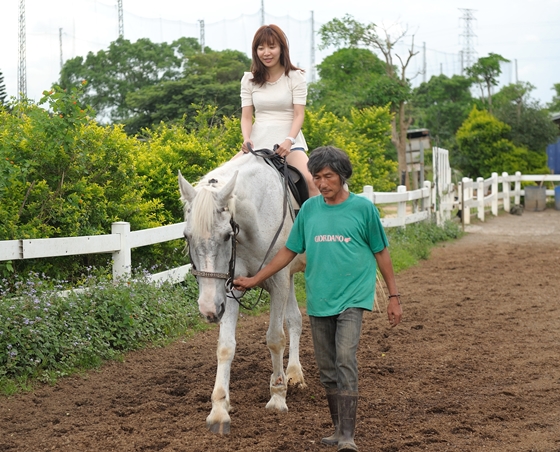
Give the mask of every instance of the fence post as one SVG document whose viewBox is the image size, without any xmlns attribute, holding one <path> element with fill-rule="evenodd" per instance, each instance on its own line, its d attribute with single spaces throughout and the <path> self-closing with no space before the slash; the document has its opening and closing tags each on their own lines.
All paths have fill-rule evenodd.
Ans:
<svg viewBox="0 0 560 452">
<path fill-rule="evenodd" d="M 406 224 L 406 201 L 401 201 L 398 203 L 397 212 L 397 216 L 399 220 L 399 221 L 404 227 Z M 406 186 L 400 184 L 397 188 L 397 193 L 406 193 L 407 191 Z"/>
<path fill-rule="evenodd" d="M 431 206 L 432 189 L 432 185 L 430 181 L 424 181 L 423 183 L 423 187 L 425 190 L 427 194 L 426 198 L 422 197 L 421 199 L 422 201 L 421 206 L 422 204 L 422 211 L 432 211 Z M 440 224 L 439 223 L 437 219 L 437 214 L 436 216 L 436 224 Z M 428 219 L 430 219 L 430 215 L 429 214 Z"/>
<path fill-rule="evenodd" d="M 511 187 L 510 186 L 509 177 L 507 172 L 503 172 L 502 175 L 502 183 L 503 199 L 503 203 L 504 211 L 509 213 L 510 211 L 510 191 Z"/>
<path fill-rule="evenodd" d="M 498 214 L 498 174 L 494 171 L 492 174 L 492 202 L 491 207 L 493 216 L 497 216 Z"/>
<path fill-rule="evenodd" d="M 112 224 L 111 230 L 112 234 L 119 234 L 121 238 L 120 243 L 120 250 L 115 252 L 112 254 L 113 262 L 113 280 L 116 281 L 124 277 L 130 276 L 131 272 L 131 258 L 130 235 L 130 223 L 126 222 L 116 222 Z"/>
<path fill-rule="evenodd" d="M 462 212 L 463 224 L 466 225 L 470 224 L 470 208 L 467 204 L 472 198 L 472 188 L 470 185 L 471 179 L 467 177 L 462 177 L 462 205 L 463 207 Z"/>
<path fill-rule="evenodd" d="M 374 203 L 374 199 L 373 188 L 371 185 L 367 185 L 363 187 L 363 194 L 370 202 Z"/>
<path fill-rule="evenodd" d="M 515 183 L 514 188 L 514 204 L 519 206 L 520 202 L 521 190 L 521 172 L 517 171 L 515 174 L 515 180 L 514 178 Z"/>
<path fill-rule="evenodd" d="M 484 199 L 484 178 L 478 176 L 477 181 L 477 212 L 477 217 L 482 221 L 484 221 L 485 214 Z"/>
</svg>

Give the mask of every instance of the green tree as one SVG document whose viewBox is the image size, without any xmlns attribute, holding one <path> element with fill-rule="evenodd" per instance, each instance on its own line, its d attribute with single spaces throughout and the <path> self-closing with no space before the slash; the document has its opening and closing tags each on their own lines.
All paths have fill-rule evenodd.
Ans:
<svg viewBox="0 0 560 452">
<path fill-rule="evenodd" d="M 385 61 L 385 69 L 388 80 L 386 84 L 396 96 L 391 104 L 391 109 L 393 116 L 391 127 L 391 139 L 397 150 L 399 172 L 405 175 L 405 184 L 409 186 L 406 159 L 407 130 L 411 123 L 411 119 L 407 114 L 407 101 L 410 95 L 411 88 L 406 73 L 407 68 L 415 53 L 413 39 L 407 55 L 402 56 L 395 53 L 394 46 L 408 34 L 406 30 L 395 36 L 391 37 L 386 29 L 382 38 L 376 34 L 376 25 L 372 23 L 368 24 L 363 24 L 357 21 L 349 14 L 340 19 L 334 19 L 322 26 L 318 32 L 321 39 L 321 48 L 332 46 L 338 47 L 343 46 L 353 48 L 364 46 L 382 54 Z M 394 63 L 398 60 L 398 66 Z"/>
<path fill-rule="evenodd" d="M 134 113 L 125 122 L 127 132 L 135 133 L 141 129 L 163 121 L 168 122 L 175 122 L 179 121 L 188 126 L 196 127 L 197 112 L 203 105 L 217 105 L 217 113 L 213 119 L 223 116 L 232 116 L 240 110 L 239 83 L 245 70 L 250 67 L 250 59 L 244 54 L 237 51 L 227 50 L 218 52 L 207 49 L 205 53 L 193 53 L 185 64 L 184 71 L 180 79 L 162 82 L 158 84 L 144 87 L 135 92 L 127 94 L 127 104 Z"/>
<path fill-rule="evenodd" d="M 7 93 L 4 81 L 4 77 L 1 71 L 0 72 L 0 107 L 1 107 L 6 104 Z"/>
<path fill-rule="evenodd" d="M 351 109 L 356 108 L 360 109 L 368 106 L 377 105 L 383 106 L 390 102 L 385 99 L 372 99 L 373 94 L 378 97 L 382 95 L 377 88 L 380 78 L 385 76 L 384 63 L 372 52 L 368 49 L 352 48 L 343 48 L 326 57 L 317 67 L 319 80 L 309 86 L 308 102 L 310 106 L 322 106 L 339 116 L 349 116 Z"/>
<path fill-rule="evenodd" d="M 455 75 L 450 78 L 442 74 L 438 76 L 432 76 L 429 81 L 422 83 L 412 91 L 411 102 L 413 110 L 414 126 L 429 129 L 431 136 L 437 139 L 439 145 L 451 149 L 455 147 L 455 135 L 458 129 L 468 116 L 474 102 L 470 90 L 472 83 L 472 79 L 459 75 Z"/>
<path fill-rule="evenodd" d="M 550 119 L 548 111 L 540 106 L 539 102 L 530 98 L 530 93 L 534 90 L 534 86 L 529 83 L 520 82 L 503 87 L 498 93 L 493 96 L 494 114 L 497 118 L 511 127 L 510 138 L 516 146 L 524 147 L 533 151 L 542 153 L 546 152 L 546 146 L 556 140 L 558 133 L 558 128 Z"/>
<path fill-rule="evenodd" d="M 488 112 L 484 110 L 479 110 L 475 107 L 457 133 L 457 140 L 459 147 L 459 153 L 457 163 L 464 174 L 472 178 L 481 177 L 488 178 L 493 171 L 499 174 L 505 171 L 511 174 L 516 171 L 520 171 L 525 174 L 541 174 L 546 171 L 546 155 L 517 146 L 509 139 L 511 130 L 510 126 L 500 121 Z"/>
<path fill-rule="evenodd" d="M 501 69 L 500 64 L 503 62 L 510 62 L 499 54 L 489 53 L 488 57 L 481 57 L 470 67 L 466 69 L 467 73 L 481 88 L 481 97 L 484 102 L 485 98 L 484 93 L 484 88 L 486 88 L 487 94 L 486 99 L 490 113 L 492 113 L 492 87 L 498 85 L 498 77 L 501 73 Z"/>
<path fill-rule="evenodd" d="M 59 84 L 64 88 L 76 87 L 84 80 L 88 81 L 87 88 L 84 93 L 83 101 L 95 110 L 99 118 L 105 121 L 119 122 L 128 119 L 134 112 L 127 102 L 128 94 L 149 86 L 154 86 L 164 81 L 175 80 L 179 78 L 185 57 L 198 51 L 200 46 L 195 38 L 182 38 L 170 44 L 166 43 L 154 43 L 145 37 L 133 43 L 121 37 L 110 44 L 108 50 L 102 50 L 96 53 L 90 52 L 85 59 L 80 56 L 66 61 L 62 69 Z"/>
<path fill-rule="evenodd" d="M 554 95 L 552 100 L 548 105 L 548 109 L 553 113 L 560 113 L 560 83 L 556 83 L 558 84 L 554 84 L 552 89 L 555 91 L 555 95 Z"/>
</svg>

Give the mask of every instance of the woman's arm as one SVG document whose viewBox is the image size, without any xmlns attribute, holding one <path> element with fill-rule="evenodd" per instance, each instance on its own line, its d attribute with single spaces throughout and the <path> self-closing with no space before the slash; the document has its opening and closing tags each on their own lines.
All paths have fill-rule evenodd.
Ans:
<svg viewBox="0 0 560 452">
<path fill-rule="evenodd" d="M 253 121 L 253 105 L 242 107 L 241 124 L 241 128 L 243 139 L 242 151 L 247 154 L 249 150 L 246 144 L 248 141 L 252 147 L 253 143 L 251 140 L 251 136 Z"/>
<path fill-rule="evenodd" d="M 300 132 L 304 121 L 305 115 L 305 105 L 298 104 L 294 104 L 294 115 L 290 131 L 289 137 L 296 138 Z M 289 155 L 291 148 L 292 144 L 290 140 L 286 139 L 284 142 L 280 143 L 278 148 L 276 152 L 283 157 Z"/>
</svg>

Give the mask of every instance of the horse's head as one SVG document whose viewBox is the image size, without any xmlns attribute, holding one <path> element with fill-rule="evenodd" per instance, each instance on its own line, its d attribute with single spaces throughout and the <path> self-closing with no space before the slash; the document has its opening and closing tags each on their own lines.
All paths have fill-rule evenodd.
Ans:
<svg viewBox="0 0 560 452">
<path fill-rule="evenodd" d="M 196 269 L 199 288 L 199 294 L 198 303 L 201 314 L 210 322 L 219 322 L 225 310 L 226 294 L 225 280 L 229 275 L 229 266 L 232 253 L 232 240 L 235 240 L 232 224 L 232 212 L 230 208 L 233 190 L 237 179 L 237 172 L 225 185 L 213 179 L 200 181 L 196 189 L 179 173 L 178 178 L 181 197 L 185 204 L 185 237 L 187 241 L 192 265 Z"/>
</svg>

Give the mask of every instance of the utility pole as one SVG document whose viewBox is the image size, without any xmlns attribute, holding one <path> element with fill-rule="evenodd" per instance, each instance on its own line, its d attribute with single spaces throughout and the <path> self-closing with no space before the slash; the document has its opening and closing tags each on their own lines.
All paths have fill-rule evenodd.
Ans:
<svg viewBox="0 0 560 452">
<path fill-rule="evenodd" d="M 27 88 L 26 65 L 26 35 L 25 12 L 25 0 L 20 0 L 19 5 L 19 37 L 18 41 L 19 45 L 18 50 L 18 68 L 17 72 L 18 80 L 18 89 L 17 98 L 20 100 L 27 97 Z"/>
<path fill-rule="evenodd" d="M 261 26 L 264 25 L 265 25 L 265 13 L 264 4 L 264 0 L 261 0 Z"/>
<path fill-rule="evenodd" d="M 63 55 L 62 36 L 62 28 L 59 28 L 59 38 L 60 56 L 60 69 L 62 72 L 63 62 Z"/>
<path fill-rule="evenodd" d="M 205 24 L 204 20 L 199 20 L 200 35 L 200 39 L 201 53 L 204 53 L 205 45 Z"/>
<path fill-rule="evenodd" d="M 476 51 L 474 49 L 474 39 L 476 36 L 473 30 L 473 23 L 475 19 L 473 14 L 475 10 L 471 9 L 464 9 L 460 8 L 458 9 L 464 13 L 461 19 L 464 23 L 463 24 L 463 33 L 460 35 L 463 39 L 463 45 L 462 56 L 464 60 L 463 70 L 464 70 L 470 67 L 474 64 Z"/>
<path fill-rule="evenodd" d="M 427 70 L 426 51 L 426 44 L 427 43 L 423 42 L 423 71 L 422 69 L 423 80 L 424 84 L 426 82 L 427 74 Z"/>
<path fill-rule="evenodd" d="M 123 9 L 123 5 L 122 0 L 117 0 L 118 12 L 118 28 L 119 38 L 123 38 L 124 36 L 124 28 Z"/>
<path fill-rule="evenodd" d="M 311 43 L 310 56 L 311 62 L 310 60 L 311 68 L 311 82 L 315 82 L 316 81 L 315 58 L 315 42 L 314 19 L 314 11 L 311 11 Z"/>
</svg>

